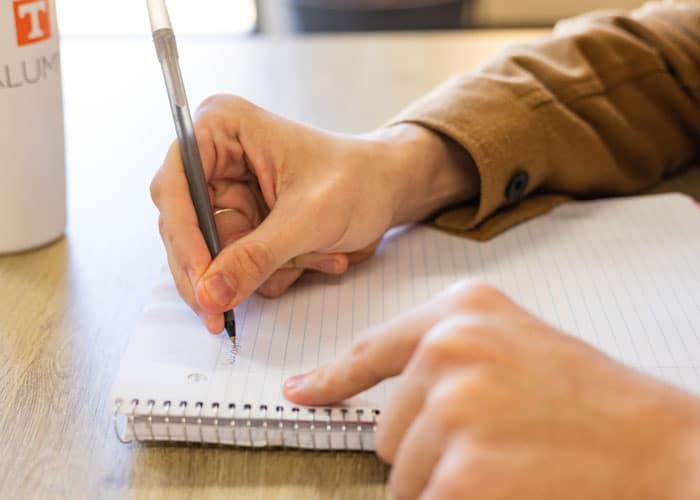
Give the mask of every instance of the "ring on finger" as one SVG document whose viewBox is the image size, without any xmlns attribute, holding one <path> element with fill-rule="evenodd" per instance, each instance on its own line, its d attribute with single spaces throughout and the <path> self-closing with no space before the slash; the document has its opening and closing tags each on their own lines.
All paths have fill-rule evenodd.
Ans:
<svg viewBox="0 0 700 500">
<path fill-rule="evenodd" d="M 227 209 L 215 209 L 214 212 L 214 216 L 218 216 L 222 214 L 227 213 L 234 212 L 234 209 L 230 208 L 225 208 Z"/>
</svg>

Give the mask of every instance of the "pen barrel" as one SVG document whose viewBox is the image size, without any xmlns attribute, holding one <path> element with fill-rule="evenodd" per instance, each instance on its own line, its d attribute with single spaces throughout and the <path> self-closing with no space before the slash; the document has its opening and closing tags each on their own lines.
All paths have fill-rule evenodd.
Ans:
<svg viewBox="0 0 700 500">
<path fill-rule="evenodd" d="M 153 33 L 153 39 L 159 61 L 163 64 L 164 61 L 171 58 L 177 60 L 179 57 L 176 40 L 172 29 L 159 29 Z"/>
<path fill-rule="evenodd" d="M 221 249 L 220 241 L 217 230 L 207 183 L 204 172 L 193 123 L 187 100 L 182 77 L 178 62 L 178 52 L 175 38 L 172 29 L 161 29 L 153 33 L 154 41 L 159 60 L 161 64 L 168 92 L 172 112 L 179 143 L 181 156 L 193 204 L 198 220 L 199 226 L 212 258 L 216 257 Z"/>
<path fill-rule="evenodd" d="M 197 215 L 199 226 L 212 258 L 216 257 L 221 250 L 221 246 L 209 193 L 208 185 L 205 176 L 199 150 L 195 136 L 194 129 L 188 108 L 175 105 L 173 111 L 178 117 L 176 128 L 185 172 L 193 204 Z"/>
</svg>

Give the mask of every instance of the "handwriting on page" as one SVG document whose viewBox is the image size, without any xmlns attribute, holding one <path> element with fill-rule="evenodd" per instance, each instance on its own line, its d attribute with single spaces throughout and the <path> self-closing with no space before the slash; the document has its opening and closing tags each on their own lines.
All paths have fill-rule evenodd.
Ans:
<svg viewBox="0 0 700 500">
<path fill-rule="evenodd" d="M 228 341 L 230 344 L 228 348 L 227 353 L 226 361 L 228 365 L 233 366 L 235 365 L 242 347 L 238 341 L 236 344 L 231 344 L 229 339 Z"/>
</svg>

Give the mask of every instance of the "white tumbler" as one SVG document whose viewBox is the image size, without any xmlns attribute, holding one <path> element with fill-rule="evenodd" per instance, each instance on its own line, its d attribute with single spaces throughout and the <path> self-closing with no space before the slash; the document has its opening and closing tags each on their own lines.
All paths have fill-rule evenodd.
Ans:
<svg viewBox="0 0 700 500">
<path fill-rule="evenodd" d="M 0 0 L 0 254 L 19 252 L 43 246 L 63 236 L 66 224 L 65 149 L 58 27 L 56 20 L 55 0 Z"/>
</svg>

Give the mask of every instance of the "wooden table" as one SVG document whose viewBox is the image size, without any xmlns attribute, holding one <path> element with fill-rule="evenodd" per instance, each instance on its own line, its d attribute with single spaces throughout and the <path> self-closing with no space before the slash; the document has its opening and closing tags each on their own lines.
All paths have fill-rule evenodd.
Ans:
<svg viewBox="0 0 700 500">
<path fill-rule="evenodd" d="M 121 445 L 113 435 L 107 399 L 123 350 L 165 256 L 157 236 L 156 213 L 149 200 L 148 184 L 174 134 L 159 68 L 149 39 L 145 38 L 70 38 L 63 45 L 67 131 L 70 221 L 66 239 L 47 248 L 28 254 L 0 258 L 0 495 L 4 498 L 231 498 L 384 498 L 388 469 L 371 454 L 260 451 L 153 445 Z M 193 103 L 214 92 L 235 92 L 284 115 L 338 131 L 359 132 L 379 126 L 410 101 L 455 72 L 472 69 L 504 45 L 544 35 L 541 31 L 314 37 L 306 39 L 245 39 L 194 37 L 181 40 L 183 67 Z"/>
</svg>

